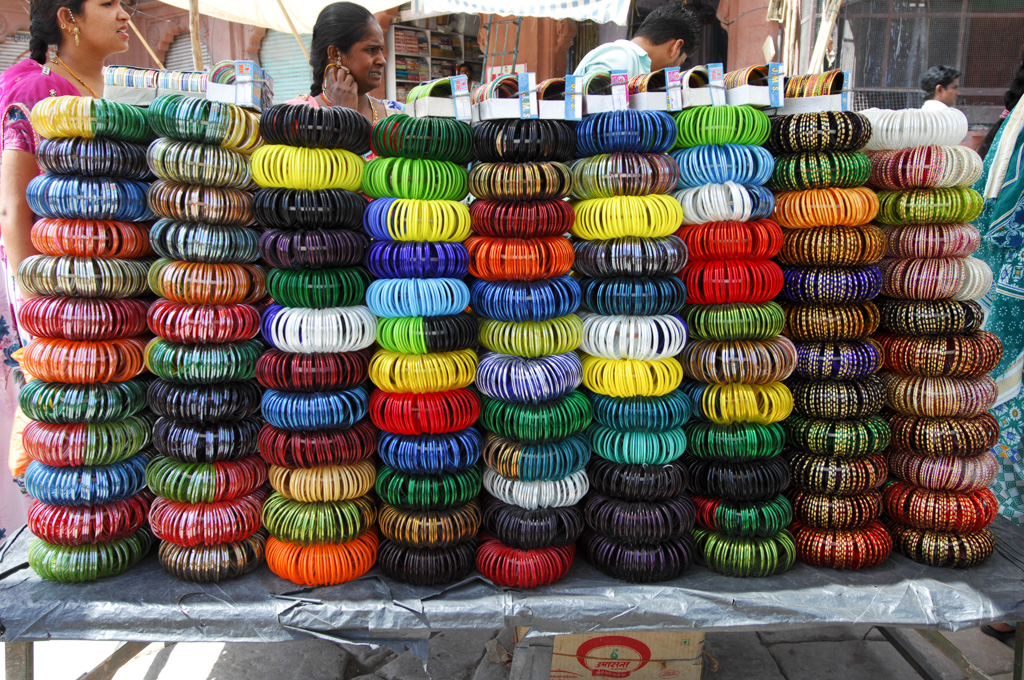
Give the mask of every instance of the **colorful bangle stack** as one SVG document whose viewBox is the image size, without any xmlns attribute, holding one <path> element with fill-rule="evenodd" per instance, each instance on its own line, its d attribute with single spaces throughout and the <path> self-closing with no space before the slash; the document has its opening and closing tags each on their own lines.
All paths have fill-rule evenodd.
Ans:
<svg viewBox="0 0 1024 680">
<path fill-rule="evenodd" d="M 891 412 L 892 444 L 888 451 L 888 471 L 899 480 L 884 491 L 885 522 L 893 537 L 896 550 L 912 560 L 933 566 L 968 567 L 981 563 L 994 552 L 995 540 L 988 527 L 996 515 L 995 498 L 987 488 L 998 471 L 997 459 L 990 449 L 999 440 L 999 424 L 987 411 L 995 404 L 996 386 L 989 373 L 1001 360 L 1003 346 L 997 337 L 980 329 L 983 314 L 977 300 L 988 294 L 993 274 L 985 262 L 969 256 L 981 244 L 978 230 L 967 224 L 981 212 L 981 196 L 969 187 L 979 176 L 981 158 L 969 147 L 956 146 L 966 130 L 966 117 L 956 109 L 941 110 L 870 111 L 873 125 L 880 135 L 872 141 L 872 183 L 881 189 L 879 221 L 886 223 L 887 259 L 882 262 L 884 301 L 879 303 L 882 332 L 875 336 L 882 351 L 886 406 Z"/>
<path fill-rule="evenodd" d="M 372 421 L 368 386 L 369 362 L 377 331 L 377 318 L 365 302 L 372 277 L 362 266 L 369 241 L 360 232 L 369 202 L 359 192 L 365 177 L 363 155 L 370 148 L 370 127 L 365 118 L 352 110 L 340 108 L 279 105 L 263 110 L 259 127 L 267 144 L 253 154 L 253 177 L 260 187 L 251 204 L 257 224 L 267 230 L 259 238 L 258 250 L 270 266 L 266 287 L 275 304 L 262 306 L 261 333 L 271 348 L 260 356 L 254 366 L 255 378 L 264 389 L 260 408 L 265 421 L 252 444 L 268 468 L 269 494 L 262 513 L 267 533 L 266 557 L 269 568 L 280 577 L 307 586 L 336 585 L 359 577 L 373 565 L 377 556 L 376 503 L 372 495 L 377 470 L 371 458 L 377 444 L 377 430 Z"/>
<path fill-rule="evenodd" d="M 694 521 L 694 505 L 687 492 L 687 476 L 679 461 L 688 446 L 683 427 L 693 413 L 690 399 L 678 390 L 684 371 L 676 357 L 687 343 L 687 326 L 678 314 L 687 294 L 677 275 L 688 260 L 686 242 L 674 235 L 685 218 L 679 202 L 669 194 L 678 187 L 691 187 L 701 174 L 717 172 L 742 182 L 764 169 L 749 167 L 751 158 L 765 160 L 755 146 L 742 146 L 742 140 L 709 156 L 703 149 L 685 149 L 672 156 L 662 147 L 643 154 L 619 153 L 592 155 L 573 162 L 576 222 L 572 230 L 576 255 L 575 269 L 583 289 L 582 338 L 583 384 L 590 393 L 594 414 L 587 431 L 593 456 L 588 472 L 601 478 L 602 486 L 590 494 L 582 506 L 587 529 L 584 539 L 592 564 L 615 578 L 641 583 L 674 579 L 688 569 L 696 554 L 690 534 Z M 578 154 L 590 154 L 583 130 L 616 126 L 615 113 L 589 115 L 578 130 Z M 643 136 L 643 127 L 624 125 L 619 132 Z M 644 475 L 647 469 L 658 469 L 658 475 Z M 666 476 L 673 475 L 673 483 L 665 488 Z"/>
<path fill-rule="evenodd" d="M 776 168 L 769 152 L 757 145 L 765 142 L 771 129 L 768 117 L 751 107 L 709 107 L 686 110 L 677 117 L 679 145 L 687 148 L 673 155 L 680 161 L 683 179 L 689 187 L 674 194 L 683 206 L 685 225 L 676 234 L 687 243 L 690 259 L 680 276 L 688 291 L 684 315 L 694 338 L 679 357 L 686 378 L 681 391 L 692 399 L 695 418 L 684 427 L 689 446 L 684 459 L 696 508 L 695 548 L 702 561 L 713 570 L 733 576 L 765 576 L 785 571 L 793 565 L 793 540 L 787 530 L 793 511 L 783 492 L 790 478 L 782 455 L 783 433 L 779 424 L 793 409 L 793 398 L 783 382 L 793 371 L 799 357 L 792 342 L 779 336 L 786 320 L 782 309 L 773 301 L 785 284 L 781 268 L 771 260 L 783 247 L 783 230 L 770 215 L 776 203 L 766 185 Z M 704 169 L 689 169 L 700 158 Z"/>
<path fill-rule="evenodd" d="M 383 463 L 375 484 L 381 504 L 379 567 L 390 578 L 418 585 L 439 585 L 459 579 L 472 572 L 481 517 L 476 498 L 482 485 L 478 466 L 483 438 L 474 426 L 481 410 L 480 398 L 470 389 L 477 365 L 477 320 L 465 312 L 471 297 L 463 278 L 473 270 L 469 211 L 462 202 L 468 187 L 464 165 L 472 159 L 474 140 L 470 125 L 450 118 L 413 118 L 397 114 L 372 126 L 371 145 L 379 157 L 371 161 L 364 176 L 363 191 L 373 198 L 364 216 L 364 230 L 374 241 L 365 255 L 365 265 L 377 279 L 370 284 L 366 297 L 369 308 L 379 318 L 376 339 L 381 348 L 372 357 L 367 372 L 376 389 L 369 399 L 369 418 L 381 430 L 377 450 Z M 509 257 L 495 251 L 492 261 L 494 267 L 519 266 L 514 257 L 565 257 L 538 247 Z"/>
<path fill-rule="evenodd" d="M 150 526 L 162 543 L 158 554 L 165 570 L 176 578 L 200 582 L 214 582 L 248 573 L 259 565 L 265 553 L 266 534 L 262 529 L 261 509 L 267 494 L 267 464 L 256 455 L 260 391 L 253 377 L 261 351 L 259 309 L 266 294 L 266 271 L 255 263 L 259 256 L 250 210 L 241 210 L 204 220 L 194 214 L 164 215 L 151 229 L 153 248 L 164 257 L 152 266 L 148 283 L 160 299 L 149 308 L 148 327 L 157 337 L 145 348 L 146 367 L 159 378 L 149 386 L 148 402 L 158 417 L 153 427 L 153 445 L 158 453 L 147 470 L 147 481 L 156 496 Z M 151 126 L 163 136 L 152 143 L 146 155 L 151 169 L 163 182 L 149 199 L 158 204 L 165 187 L 176 186 L 179 192 L 227 191 L 239 205 L 251 206 L 251 171 L 248 153 L 262 144 L 257 119 L 240 108 L 177 96 L 160 97 L 147 111 Z M 213 406 L 222 397 L 225 409 Z M 202 531 L 188 525 L 202 523 Z"/>
<path fill-rule="evenodd" d="M 21 367 L 36 378 L 23 387 L 18 400 L 29 421 L 21 438 L 25 453 L 31 460 L 25 475 L 25 487 L 35 500 L 28 513 L 28 528 L 38 538 L 29 547 L 29 564 L 41 578 L 66 582 L 82 582 L 117 575 L 132 567 L 149 552 L 153 539 L 146 526 L 153 495 L 146 489 L 145 468 L 150 459 L 151 423 L 146 407 L 143 355 L 147 302 L 135 298 L 144 296 L 150 251 L 147 224 L 135 223 L 151 217 L 145 202 L 145 147 L 139 144 L 151 137 L 142 109 L 79 97 L 56 97 L 41 101 L 36 132 L 47 138 L 39 143 L 38 160 L 45 173 L 34 179 L 29 194 L 39 200 L 43 219 L 33 224 L 31 238 L 42 254 L 25 260 L 18 273 L 21 290 L 40 296 L 27 299 L 18 316 L 33 337 L 24 350 Z"/>
<path fill-rule="evenodd" d="M 476 565 L 479 571 L 499 585 L 523 588 L 550 583 L 562 578 L 571 566 L 584 521 L 577 505 L 588 489 L 585 468 L 591 452 L 585 431 L 592 419 L 591 405 L 579 388 L 582 370 L 575 353 L 584 337 L 584 325 L 575 313 L 581 301 L 579 284 L 567 275 L 574 265 L 574 246 L 565 236 L 577 222 L 570 204 L 561 199 L 574 190 L 578 177 L 587 176 L 582 195 L 608 195 L 615 178 L 599 177 L 571 162 L 577 149 L 577 132 L 567 123 L 550 120 L 492 120 L 474 128 L 474 146 L 481 161 L 470 174 L 470 191 L 476 198 L 470 209 L 474 235 L 467 242 L 474 311 L 480 315 L 479 344 L 489 351 L 483 358 L 475 380 L 483 403 L 480 422 L 485 434 L 481 449 L 485 469 L 482 484 L 494 498 L 484 507 L 483 524 L 492 537 L 477 550 Z M 654 185 L 670 170 L 650 163 L 651 153 L 616 153 L 601 157 L 631 164 Z"/>
<path fill-rule="evenodd" d="M 871 222 L 879 208 L 874 191 L 863 186 L 871 174 L 871 160 L 859 151 L 869 140 L 871 126 L 864 117 L 852 113 L 798 114 L 774 119 L 769 146 L 778 155 L 770 186 L 778 192 L 775 216 L 784 228 L 784 243 L 779 256 L 785 281 L 782 291 L 787 319 L 785 332 L 795 343 L 798 358 L 793 378 L 788 383 L 794 398 L 794 413 L 783 423 L 792 450 L 793 484 L 788 493 L 793 509 L 793 533 L 797 558 L 811 565 L 839 569 L 857 569 L 876 566 L 889 557 L 893 542 L 879 519 L 881 512 L 877 487 L 884 480 L 879 454 L 890 440 L 888 423 L 878 415 L 884 405 L 884 388 L 876 373 L 882 365 L 882 347 L 866 337 L 877 325 L 877 310 L 871 300 L 878 295 L 884 281 L 877 263 L 885 256 L 885 233 Z"/>
</svg>

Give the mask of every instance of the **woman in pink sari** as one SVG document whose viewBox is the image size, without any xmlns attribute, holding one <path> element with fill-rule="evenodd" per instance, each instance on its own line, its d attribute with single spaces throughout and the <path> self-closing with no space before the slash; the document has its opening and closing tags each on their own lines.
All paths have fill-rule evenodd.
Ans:
<svg viewBox="0 0 1024 680">
<path fill-rule="evenodd" d="M 108 56 L 128 50 L 128 24 L 131 8 L 118 0 L 32 0 L 30 14 L 30 56 L 0 74 L 0 270 L 0 352 L 0 450 L 6 451 L 11 434 L 18 393 L 22 380 L 11 354 L 21 346 L 16 315 L 19 295 L 13 278 L 18 266 L 25 258 L 37 253 L 30 240 L 30 230 L 35 218 L 26 201 L 26 185 L 40 172 L 34 156 L 38 139 L 30 123 L 30 110 L 39 101 L 48 97 L 65 95 L 103 97 L 102 67 Z M 11 457 L 11 476 L 0 474 L 0 545 L 10 532 L 25 523 L 28 504 L 20 478 L 25 463 Z"/>
</svg>

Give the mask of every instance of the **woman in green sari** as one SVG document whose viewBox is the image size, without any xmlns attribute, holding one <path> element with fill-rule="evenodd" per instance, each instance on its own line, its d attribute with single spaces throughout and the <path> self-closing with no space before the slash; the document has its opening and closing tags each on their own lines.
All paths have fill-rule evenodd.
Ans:
<svg viewBox="0 0 1024 680">
<path fill-rule="evenodd" d="M 999 501 L 1000 513 L 1019 525 L 1024 526 L 1024 452 L 1021 448 L 1021 439 L 1024 428 L 1024 395 L 1021 388 L 1024 365 L 1024 100 L 1024 56 L 1014 81 L 1004 96 L 1005 111 L 978 151 L 984 155 L 984 172 L 974 188 L 986 198 L 984 211 L 975 222 L 982 236 L 981 244 L 975 255 L 990 264 L 996 283 L 982 303 L 986 313 L 984 328 L 999 336 L 1004 346 L 1002 360 L 991 374 L 997 383 L 999 396 L 993 413 L 1002 429 L 1000 439 L 994 449 L 1001 468 L 991 488 Z M 1014 636 L 1014 628 L 1006 623 L 981 627 L 983 632 L 1005 642 Z"/>
</svg>

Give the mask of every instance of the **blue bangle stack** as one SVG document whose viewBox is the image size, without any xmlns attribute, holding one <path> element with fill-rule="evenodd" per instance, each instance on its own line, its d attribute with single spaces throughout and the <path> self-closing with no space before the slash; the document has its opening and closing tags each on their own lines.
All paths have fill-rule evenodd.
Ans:
<svg viewBox="0 0 1024 680">
<path fill-rule="evenodd" d="M 785 241 L 779 256 L 785 280 L 781 296 L 787 316 L 821 319 L 812 329 L 798 323 L 788 324 L 786 334 L 794 343 L 799 361 L 788 384 L 794 395 L 794 412 L 785 422 L 794 477 L 788 495 L 793 507 L 792 531 L 799 560 L 813 565 L 841 569 L 869 568 L 883 563 L 892 551 L 892 540 L 880 521 L 881 497 L 878 487 L 885 478 L 867 475 L 856 483 L 835 484 L 834 479 L 845 471 L 850 478 L 860 469 L 885 469 L 865 463 L 876 461 L 891 439 L 887 423 L 879 415 L 883 401 L 869 397 L 860 407 L 842 399 L 849 389 L 863 395 L 880 395 L 881 347 L 868 337 L 872 328 L 841 323 L 845 310 L 872 309 L 883 280 L 877 264 L 884 256 L 885 240 L 882 230 L 869 222 L 875 217 L 872 209 L 851 219 L 839 208 L 846 191 L 860 191 L 871 163 L 860 150 L 870 139 L 870 123 L 861 115 L 849 112 L 836 119 L 809 114 L 773 118 L 769 149 L 776 154 L 776 170 L 770 182 L 780 201 L 798 206 L 805 201 L 819 210 L 779 214 Z M 819 129 L 821 134 L 804 140 L 787 132 L 794 129 Z M 863 130 L 856 138 L 839 135 L 840 127 Z M 838 471 L 835 475 L 821 474 L 822 469 Z"/>
<path fill-rule="evenodd" d="M 131 134 L 119 123 L 97 137 L 57 137 L 61 125 L 46 126 L 39 113 L 33 121 L 35 130 L 56 135 L 38 143 L 38 161 L 44 172 L 29 183 L 26 199 L 39 220 L 32 226 L 31 241 L 40 254 L 24 259 L 17 274 L 20 290 L 35 297 L 26 300 L 19 311 L 20 328 L 33 338 L 24 349 L 21 367 L 36 378 L 20 390 L 20 409 L 29 419 L 21 436 L 30 463 L 25 474 L 25 488 L 35 500 L 28 513 L 28 528 L 38 537 L 29 547 L 29 564 L 41 578 L 66 582 L 83 582 L 124 573 L 148 553 L 154 541 L 146 526 L 153 496 L 146 487 L 145 470 L 150 457 L 151 418 L 146 407 L 143 353 L 147 303 L 139 298 L 144 292 L 145 273 L 152 261 L 147 222 L 153 217 L 145 201 L 149 175 L 144 159 L 145 147 L 137 143 L 150 135 L 140 108 L 120 107 L 88 123 L 130 121 Z M 100 100 L 66 97 L 47 100 L 60 110 L 93 110 Z"/>
<path fill-rule="evenodd" d="M 159 558 L 170 575 L 189 581 L 212 582 L 238 577 L 255 569 L 264 559 L 266 539 L 260 515 L 267 493 L 267 465 L 256 453 L 257 436 L 261 426 L 259 386 L 255 379 L 256 363 L 264 348 L 258 337 L 260 312 L 266 295 L 265 270 L 259 265 L 258 232 L 252 226 L 250 153 L 261 144 L 255 115 L 230 105 L 192 100 L 179 94 L 159 97 L 147 111 L 150 124 L 162 136 L 151 144 L 146 156 L 152 172 L 162 181 L 155 191 L 181 195 L 189 191 L 231 190 L 240 210 L 201 222 L 154 202 L 160 218 L 151 229 L 151 244 L 161 258 L 150 272 L 150 287 L 160 298 L 151 308 L 147 324 L 156 337 L 146 348 L 146 365 L 158 378 L 149 387 L 148 402 L 156 417 L 152 442 L 157 453 L 146 472 L 149 485 L 156 495 L 150 524 L 160 543 Z M 216 123 L 229 119 L 246 119 L 251 126 L 244 150 L 239 150 Z"/>
<path fill-rule="evenodd" d="M 273 302 L 263 308 L 260 329 L 268 348 L 255 365 L 255 377 L 264 389 L 260 408 L 265 421 L 256 441 L 257 452 L 267 464 L 271 492 L 262 511 L 268 536 L 266 553 L 269 569 L 280 577 L 305 586 L 333 585 L 360 577 L 377 557 L 376 503 L 371 494 L 377 471 L 372 458 L 378 434 L 369 417 L 368 367 L 378 320 L 364 303 L 371 276 L 361 265 L 368 241 L 359 231 L 368 202 L 359 192 L 369 138 L 370 123 L 355 111 L 339 108 L 316 109 L 305 105 L 277 105 L 264 110 L 259 121 L 266 145 L 254 153 L 263 155 L 261 173 L 253 173 L 260 187 L 253 199 L 254 218 L 264 230 L 258 242 L 263 260 L 270 265 L 266 285 Z M 301 171 L 284 163 L 274 168 L 273 158 L 285 159 L 306 153 Z M 318 178 L 301 188 L 300 174 Z M 331 175 L 341 165 L 350 170 L 341 177 Z"/>
<path fill-rule="evenodd" d="M 467 312 L 471 294 L 464 280 L 469 271 L 469 255 L 464 242 L 470 235 L 469 209 L 460 201 L 466 197 L 466 165 L 471 159 L 472 133 L 469 124 L 449 118 L 413 118 L 400 114 L 375 123 L 370 140 L 377 158 L 370 162 L 362 190 L 373 198 L 364 216 L 364 230 L 372 241 L 365 257 L 366 267 L 376 279 L 369 287 L 366 303 L 379 318 L 377 341 L 380 347 L 370 363 L 370 377 L 376 387 L 370 400 L 370 417 L 381 432 L 378 450 L 382 463 L 376 490 L 381 501 L 379 566 L 385 574 L 404 583 L 435 586 L 461 579 L 471 573 L 481 515 L 477 499 L 482 484 L 478 467 L 482 437 L 474 426 L 480 412 L 480 398 L 469 388 L 475 376 L 477 323 Z"/>
<path fill-rule="evenodd" d="M 682 179 L 676 159 L 668 154 L 675 139 L 675 123 L 667 112 L 629 110 L 587 115 L 578 128 L 577 160 L 572 164 L 577 221 L 572 232 L 576 259 L 574 267 L 582 289 L 583 338 L 580 348 L 584 370 L 583 383 L 592 404 L 593 422 L 587 429 L 593 455 L 587 469 L 591 488 L 583 507 L 586 529 L 583 540 L 592 563 L 606 574 L 631 582 L 654 582 L 675 579 L 693 563 L 695 548 L 690 534 L 695 522 L 695 507 L 687 491 L 688 475 L 680 460 L 688 445 L 683 427 L 693 414 L 690 399 L 678 389 L 684 373 L 676 357 L 686 345 L 689 331 L 681 315 L 687 292 L 678 275 L 688 260 L 687 246 L 675 233 L 682 221 L 682 207 L 668 195 Z M 619 219 L 620 207 L 637 217 Z M 588 138 L 596 131 L 605 131 L 603 137 Z"/>
</svg>

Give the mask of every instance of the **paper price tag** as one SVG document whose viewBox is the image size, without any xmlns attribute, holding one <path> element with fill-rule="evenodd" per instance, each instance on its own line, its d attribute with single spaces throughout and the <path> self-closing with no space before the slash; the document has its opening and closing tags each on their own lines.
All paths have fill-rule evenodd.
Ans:
<svg viewBox="0 0 1024 680">
<path fill-rule="evenodd" d="M 784 78 L 784 69 L 781 63 L 774 62 L 768 64 L 769 70 L 769 76 L 768 81 L 770 106 L 776 108 L 782 107 L 784 102 L 784 91 L 782 87 L 782 83 Z"/>
<path fill-rule="evenodd" d="M 539 108 L 537 100 L 536 85 L 536 77 L 535 73 L 518 73 L 520 112 L 520 119 L 534 119 L 539 118 Z"/>
<path fill-rule="evenodd" d="M 612 101 L 614 110 L 624 110 L 628 108 L 628 73 L 624 70 L 611 71 L 611 87 Z"/>
<path fill-rule="evenodd" d="M 667 110 L 672 111 L 678 111 L 682 110 L 681 72 L 679 67 L 670 67 L 665 69 L 666 96 Z"/>
<path fill-rule="evenodd" d="M 711 63 L 707 65 L 709 80 L 709 88 L 713 107 L 726 104 L 724 80 L 724 65 L 721 63 Z"/>
<path fill-rule="evenodd" d="M 565 78 L 565 120 L 569 120 L 578 121 L 582 119 L 583 76 L 567 75 Z"/>
<path fill-rule="evenodd" d="M 462 121 L 472 121 L 471 103 L 468 78 L 466 75 L 457 75 L 449 78 L 452 93 L 455 118 Z"/>
</svg>

